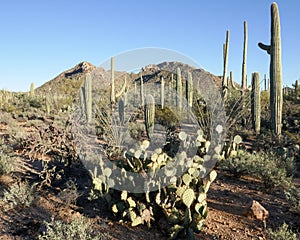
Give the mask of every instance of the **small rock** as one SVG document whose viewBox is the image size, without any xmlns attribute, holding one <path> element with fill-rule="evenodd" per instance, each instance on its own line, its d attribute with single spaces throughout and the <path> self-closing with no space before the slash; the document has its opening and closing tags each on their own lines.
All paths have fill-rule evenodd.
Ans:
<svg viewBox="0 0 300 240">
<path fill-rule="evenodd" d="M 269 212 L 258 202 L 254 200 L 253 200 L 251 205 L 249 209 L 248 209 L 246 214 L 244 216 L 254 218 L 261 221 L 266 221 L 269 215 Z"/>
</svg>

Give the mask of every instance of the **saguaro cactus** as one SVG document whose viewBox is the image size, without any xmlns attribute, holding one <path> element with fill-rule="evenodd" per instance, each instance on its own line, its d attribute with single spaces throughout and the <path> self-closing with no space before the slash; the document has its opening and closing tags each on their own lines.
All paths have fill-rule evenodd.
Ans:
<svg viewBox="0 0 300 240">
<path fill-rule="evenodd" d="M 176 94 L 177 92 L 176 101 L 176 105 L 179 112 L 181 111 L 182 107 L 182 88 L 181 71 L 179 67 L 177 69 L 176 87 Z"/>
<path fill-rule="evenodd" d="M 189 71 L 188 73 L 188 78 L 186 82 L 186 97 L 188 104 L 189 107 L 192 107 L 193 105 L 193 88 L 192 79 L 192 75 Z"/>
<path fill-rule="evenodd" d="M 46 113 L 49 114 L 50 114 L 51 108 L 50 102 L 50 98 L 49 95 L 46 95 L 45 97 L 45 101 Z"/>
<path fill-rule="evenodd" d="M 145 126 L 148 138 L 151 139 L 153 134 L 154 128 L 155 110 L 155 102 L 154 97 L 150 94 L 148 94 L 145 99 L 144 111 L 145 119 Z"/>
<path fill-rule="evenodd" d="M 248 22 L 244 21 L 244 39 L 243 50 L 243 54 L 242 71 L 242 88 L 243 90 L 247 88 L 247 79 L 246 74 L 247 76 L 246 69 L 247 52 L 248 36 L 248 32 L 247 23 Z"/>
<path fill-rule="evenodd" d="M 230 33 L 228 29 L 226 32 L 226 37 L 225 44 L 223 44 L 223 75 L 222 82 L 223 98 L 226 99 L 227 95 L 228 88 L 227 75 L 228 56 L 229 45 L 229 41 Z"/>
<path fill-rule="evenodd" d="M 111 104 L 115 103 L 115 92 L 114 77 L 114 57 L 111 57 L 111 91 L 110 98 Z"/>
<path fill-rule="evenodd" d="M 165 93 L 164 89 L 165 87 L 164 79 L 161 75 L 161 106 L 162 110 L 164 107 L 164 103 Z"/>
<path fill-rule="evenodd" d="M 81 87 L 80 91 L 81 109 L 85 114 L 87 122 L 88 123 L 90 123 L 92 118 L 92 81 L 90 73 L 87 73 L 86 76 L 85 83 L 84 81 L 84 86 Z"/>
<path fill-rule="evenodd" d="M 111 86 L 110 101 L 112 106 L 116 101 L 116 98 L 120 97 L 125 91 L 126 90 L 127 80 L 125 75 L 124 83 L 120 91 L 116 93 L 115 92 L 115 79 L 114 75 L 115 71 L 114 66 L 114 57 L 111 57 Z"/>
<path fill-rule="evenodd" d="M 140 93 L 141 103 L 142 107 L 144 104 L 144 95 L 143 80 L 142 73 L 140 73 Z"/>
<path fill-rule="evenodd" d="M 123 99 L 120 99 L 118 105 L 119 105 L 118 109 L 119 115 L 120 124 L 123 125 L 124 125 L 124 121 L 125 109 L 125 104 Z"/>
<path fill-rule="evenodd" d="M 251 107 L 252 123 L 254 131 L 258 134 L 260 133 L 261 106 L 260 87 L 260 79 L 259 74 L 258 72 L 254 72 L 252 75 L 252 79 L 251 98 Z"/>
<path fill-rule="evenodd" d="M 34 83 L 31 83 L 30 88 L 30 97 L 34 97 L 35 96 Z"/>
<path fill-rule="evenodd" d="M 282 75 L 281 52 L 281 48 L 280 25 L 280 21 L 278 7 L 274 1 L 271 6 L 271 41 L 270 45 L 266 45 L 261 43 L 258 44 L 261 49 L 265 50 L 269 54 L 271 59 L 270 62 L 270 98 L 271 120 L 271 128 L 273 133 L 278 137 L 281 135 L 282 125 L 282 106 L 283 102 L 282 83 Z"/>
</svg>

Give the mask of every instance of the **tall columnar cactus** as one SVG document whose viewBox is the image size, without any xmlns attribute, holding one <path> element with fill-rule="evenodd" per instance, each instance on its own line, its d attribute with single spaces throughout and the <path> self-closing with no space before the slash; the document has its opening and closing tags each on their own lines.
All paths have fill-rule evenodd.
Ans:
<svg viewBox="0 0 300 240">
<path fill-rule="evenodd" d="M 114 77 L 114 57 L 111 57 L 111 89 L 110 100 L 111 104 L 115 103 L 115 92 Z"/>
<path fill-rule="evenodd" d="M 126 89 L 127 81 L 126 77 L 125 75 L 124 82 L 124 83 L 120 91 L 116 93 L 115 92 L 115 79 L 114 72 L 115 74 L 114 61 L 114 57 L 111 57 L 111 86 L 110 101 L 112 106 L 116 101 L 116 98 L 118 98 L 124 93 Z"/>
<path fill-rule="evenodd" d="M 46 113 L 49 114 L 50 114 L 51 108 L 50 102 L 50 98 L 49 95 L 46 95 L 45 97 L 45 101 Z"/>
<path fill-rule="evenodd" d="M 261 49 L 265 50 L 269 54 L 271 58 L 270 63 L 270 98 L 271 120 L 271 128 L 273 133 L 278 137 L 281 135 L 282 125 L 282 106 L 283 102 L 282 83 L 282 75 L 281 52 L 281 48 L 280 25 L 280 21 L 278 7 L 274 1 L 271 6 L 271 41 L 270 45 L 266 45 L 261 43 L 258 44 Z"/>
<path fill-rule="evenodd" d="M 31 83 L 30 88 L 30 97 L 34 97 L 35 95 L 34 83 Z"/>
<path fill-rule="evenodd" d="M 92 118 L 92 81 L 90 73 L 88 73 L 87 72 L 86 77 L 84 84 L 81 88 L 80 90 L 80 94 L 81 108 L 82 112 L 84 112 L 86 117 L 87 123 L 90 123 Z"/>
<path fill-rule="evenodd" d="M 296 80 L 294 85 L 295 91 L 296 98 L 299 94 L 300 90 L 300 89 L 298 80 Z"/>
<path fill-rule="evenodd" d="M 193 88 L 192 79 L 192 75 L 189 71 L 188 73 L 188 78 L 186 82 L 186 96 L 187 102 L 189 107 L 192 107 L 193 105 Z"/>
<path fill-rule="evenodd" d="M 264 74 L 264 90 L 267 91 L 267 81 L 266 74 Z"/>
<path fill-rule="evenodd" d="M 247 76 L 246 69 L 247 52 L 248 36 L 248 30 L 247 23 L 248 22 L 244 21 L 244 39 L 243 50 L 243 54 L 242 71 L 242 88 L 243 90 L 247 88 L 247 79 L 246 74 Z"/>
<path fill-rule="evenodd" d="M 140 93 L 141 103 L 142 107 L 144 104 L 144 95 L 143 80 L 142 73 L 140 73 Z"/>
<path fill-rule="evenodd" d="M 227 73 L 228 59 L 229 41 L 230 33 L 228 29 L 226 32 L 226 37 L 225 44 L 223 44 L 223 71 L 222 84 L 223 98 L 226 99 L 228 90 Z"/>
<path fill-rule="evenodd" d="M 165 92 L 164 90 L 165 86 L 164 79 L 161 75 L 161 107 L 163 110 L 164 106 Z"/>
<path fill-rule="evenodd" d="M 181 71 L 179 67 L 177 69 L 176 87 L 176 95 L 177 93 L 176 100 L 176 105 L 179 112 L 181 111 L 182 107 L 182 88 Z"/>
<path fill-rule="evenodd" d="M 145 121 L 145 126 L 148 138 L 151 139 L 153 134 L 154 128 L 155 110 L 155 102 L 154 97 L 150 94 L 148 94 L 145 99 L 144 111 Z"/>
<path fill-rule="evenodd" d="M 260 80 L 259 73 L 255 72 L 252 75 L 252 79 L 251 98 L 251 107 L 252 123 L 254 131 L 258 134 L 260 133 L 260 129 L 261 113 L 261 106 L 260 87 Z"/>
<path fill-rule="evenodd" d="M 123 99 L 120 99 L 118 105 L 119 105 L 118 107 L 119 117 L 120 123 L 123 127 L 124 123 L 125 107 L 125 104 Z"/>
</svg>

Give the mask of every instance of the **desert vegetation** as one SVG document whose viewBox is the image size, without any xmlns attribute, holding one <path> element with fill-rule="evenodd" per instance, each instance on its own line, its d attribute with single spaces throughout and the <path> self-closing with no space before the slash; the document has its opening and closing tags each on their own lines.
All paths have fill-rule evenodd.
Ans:
<svg viewBox="0 0 300 240">
<path fill-rule="evenodd" d="M 230 31 L 225 32 L 223 76 L 219 77 L 179 62 L 165 63 L 145 67 L 138 73 L 116 72 L 114 64 L 117 59 L 111 58 L 110 70 L 98 69 L 87 63 L 82 63 L 38 88 L 31 84 L 28 92 L 17 93 L 4 90 L 0 90 L 0 230 L 3 239 L 293 239 L 299 239 L 300 207 L 300 110 L 299 106 L 300 92 L 297 80 L 291 88 L 282 88 L 280 34 L 280 22 L 277 4 L 273 3 L 271 7 L 271 45 L 258 44 L 270 54 L 269 85 L 266 76 L 261 80 L 259 73 L 255 72 L 249 77 L 251 84 L 247 84 L 246 69 L 248 29 L 246 20 L 244 24 L 243 74 L 241 84 L 234 82 L 233 73 L 227 70 Z M 253 200 L 259 200 L 269 212 L 262 217 L 245 206 Z M 250 197 L 242 195 L 252 189 Z M 228 215 L 235 207 L 239 211 Z"/>
</svg>

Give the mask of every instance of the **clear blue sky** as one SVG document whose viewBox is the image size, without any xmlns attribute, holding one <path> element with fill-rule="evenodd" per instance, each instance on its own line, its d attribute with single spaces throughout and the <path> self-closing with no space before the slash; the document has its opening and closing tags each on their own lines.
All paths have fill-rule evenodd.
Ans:
<svg viewBox="0 0 300 240">
<path fill-rule="evenodd" d="M 159 47 L 178 51 L 196 61 L 202 68 L 216 75 L 221 75 L 223 66 L 222 55 L 222 46 L 225 40 L 225 30 L 230 29 L 229 63 L 228 70 L 232 70 L 236 82 L 240 82 L 241 74 L 243 38 L 243 21 L 247 20 L 249 33 L 248 48 L 247 71 L 248 77 L 253 71 L 258 71 L 262 76 L 269 71 L 269 56 L 256 45 L 260 41 L 269 44 L 270 40 L 270 6 L 273 1 L 265 0 L 242 1 L 234 0 L 217 0 L 207 1 L 195 0 L 179 1 L 155 0 L 149 1 L 117 0 L 87 0 L 83 1 L 71 0 L 7 0 L 1 2 L 0 15 L 0 89 L 5 89 L 17 91 L 26 91 L 32 81 L 38 86 L 53 78 L 63 71 L 72 67 L 83 60 L 98 66 L 112 56 L 128 50 L 146 47 Z M 283 75 L 283 85 L 290 85 L 300 77 L 299 59 L 300 55 L 300 1 L 278 0 L 281 22 Z"/>
</svg>

